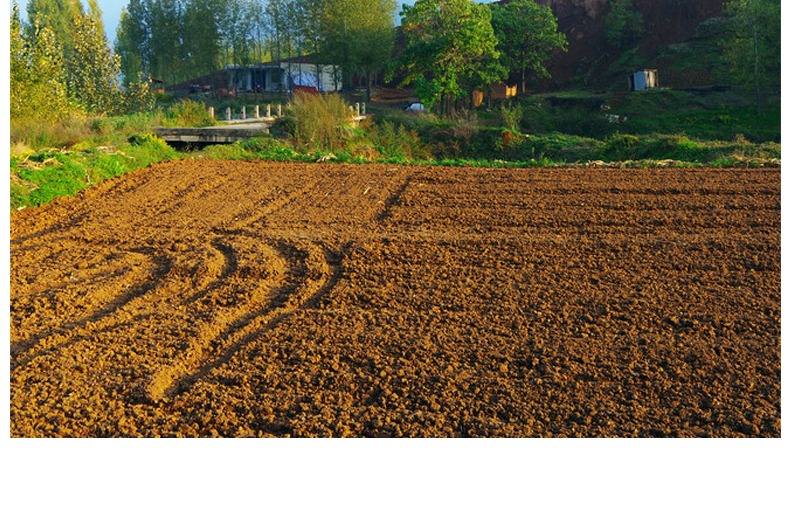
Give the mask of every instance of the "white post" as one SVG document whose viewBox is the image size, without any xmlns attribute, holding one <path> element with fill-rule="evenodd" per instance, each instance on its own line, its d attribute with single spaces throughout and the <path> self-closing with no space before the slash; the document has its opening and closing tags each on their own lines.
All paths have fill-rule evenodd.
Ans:
<svg viewBox="0 0 790 515">
<path fill-rule="evenodd" d="M 241 111 L 242 109 L 242 114 L 241 118 L 244 119 L 246 119 L 247 118 L 246 113 L 246 106 L 242 106 Z"/>
<path fill-rule="evenodd" d="M 283 105 L 279 104 L 277 106 L 277 116 L 280 117 L 282 116 L 282 106 Z"/>
<path fill-rule="evenodd" d="M 212 106 L 208 108 L 208 114 L 209 118 L 213 120 L 215 117 L 215 110 L 213 106 Z"/>
<path fill-rule="evenodd" d="M 260 107 L 259 105 L 255 105 L 255 117 L 256 119 L 260 118 Z"/>
<path fill-rule="evenodd" d="M 232 119 L 232 109 L 229 107 L 227 107 L 226 110 L 226 116 L 228 121 L 231 121 Z"/>
<path fill-rule="evenodd" d="M 355 113 L 355 116 L 358 117 L 360 116 L 360 103 L 355 103 L 354 109 Z"/>
<path fill-rule="evenodd" d="M 266 109 L 266 116 L 267 118 L 271 118 L 271 104 L 267 104 Z"/>
<path fill-rule="evenodd" d="M 363 116 L 366 115 L 366 103 L 363 102 L 361 105 L 361 113 Z"/>
</svg>

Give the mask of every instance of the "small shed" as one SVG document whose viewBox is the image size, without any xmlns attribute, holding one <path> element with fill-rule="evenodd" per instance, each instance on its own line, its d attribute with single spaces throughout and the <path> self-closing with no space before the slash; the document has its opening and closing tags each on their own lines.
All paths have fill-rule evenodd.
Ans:
<svg viewBox="0 0 790 515">
<path fill-rule="evenodd" d="M 658 70 L 652 69 L 644 69 L 646 70 L 641 70 L 634 73 L 629 76 L 629 91 L 641 91 L 658 87 Z"/>
</svg>

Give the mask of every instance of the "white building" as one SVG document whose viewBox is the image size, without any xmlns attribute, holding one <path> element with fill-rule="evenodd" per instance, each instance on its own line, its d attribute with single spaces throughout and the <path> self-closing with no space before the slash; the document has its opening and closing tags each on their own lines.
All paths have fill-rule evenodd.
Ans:
<svg viewBox="0 0 790 515">
<path fill-rule="evenodd" d="M 634 73 L 629 76 L 629 87 L 630 91 L 641 91 L 658 87 L 658 71 L 654 69 L 645 69 Z"/>
<path fill-rule="evenodd" d="M 342 76 L 340 67 L 336 65 L 310 63 L 304 58 L 298 58 L 251 65 L 228 65 L 223 70 L 227 75 L 229 88 L 239 93 L 256 91 L 269 92 L 292 92 L 295 86 L 313 88 L 321 92 L 336 92 L 342 90 Z"/>
</svg>

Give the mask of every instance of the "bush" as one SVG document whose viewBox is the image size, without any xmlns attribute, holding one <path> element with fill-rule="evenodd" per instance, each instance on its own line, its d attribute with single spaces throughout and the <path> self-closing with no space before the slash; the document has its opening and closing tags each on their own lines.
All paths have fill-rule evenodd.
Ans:
<svg viewBox="0 0 790 515">
<path fill-rule="evenodd" d="M 633 135 L 617 133 L 605 139 L 602 154 L 602 158 L 609 160 L 626 160 L 634 158 L 639 142 L 639 138 Z"/>
<path fill-rule="evenodd" d="M 209 116 L 207 107 L 203 102 L 199 102 L 187 99 L 179 102 L 168 108 L 160 118 L 159 123 L 165 127 L 198 127 L 215 125 L 216 121 Z"/>
<path fill-rule="evenodd" d="M 11 143 L 23 143 L 32 148 L 37 149 L 53 147 L 68 148 L 79 142 L 90 138 L 92 134 L 91 119 L 82 117 L 74 117 L 54 122 L 46 122 L 39 120 L 33 120 L 25 118 L 12 119 L 10 125 Z"/>
<path fill-rule="evenodd" d="M 565 163 L 583 162 L 593 160 L 599 155 L 602 143 L 594 139 L 558 133 L 552 133 L 543 135 L 522 136 L 515 138 L 506 146 L 500 141 L 502 148 L 502 158 L 509 161 L 529 162 L 536 161 L 540 162 Z"/>
<path fill-rule="evenodd" d="M 294 121 L 293 133 L 294 143 L 297 149 L 304 151 L 335 152 L 341 152 L 352 135 L 350 115 L 350 108 L 339 95 L 319 95 L 303 92 L 297 92 L 294 96 L 294 100 L 291 110 Z"/>
<path fill-rule="evenodd" d="M 508 105 L 504 103 L 500 105 L 500 113 L 502 120 L 502 126 L 513 132 L 518 132 L 520 129 L 521 120 L 523 116 L 523 110 L 521 104 L 516 102 Z"/>
<path fill-rule="evenodd" d="M 379 123 L 374 124 L 367 128 L 367 137 L 372 145 L 382 157 L 403 161 L 422 160 L 431 159 L 431 154 L 425 147 L 416 131 L 407 129 L 402 125 L 396 125 L 388 120 L 384 120 Z"/>
</svg>

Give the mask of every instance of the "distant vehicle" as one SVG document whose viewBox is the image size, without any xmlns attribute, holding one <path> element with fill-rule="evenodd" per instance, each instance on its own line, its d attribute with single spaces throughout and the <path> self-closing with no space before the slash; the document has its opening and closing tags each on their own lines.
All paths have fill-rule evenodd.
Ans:
<svg viewBox="0 0 790 515">
<path fill-rule="evenodd" d="M 407 107 L 406 110 L 407 111 L 423 112 L 427 112 L 427 110 L 423 104 L 419 103 L 413 103 Z"/>
</svg>

